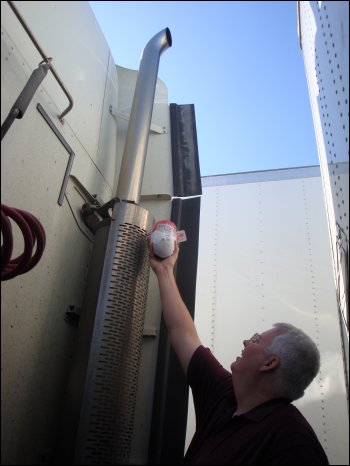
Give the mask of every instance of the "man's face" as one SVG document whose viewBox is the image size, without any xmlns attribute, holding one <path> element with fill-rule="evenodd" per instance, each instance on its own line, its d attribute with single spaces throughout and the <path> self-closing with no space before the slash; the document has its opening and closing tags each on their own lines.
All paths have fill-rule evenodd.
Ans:
<svg viewBox="0 0 350 466">
<path fill-rule="evenodd" d="M 233 374 L 238 373 L 248 373 L 255 374 L 263 364 L 266 359 L 264 349 L 270 345 L 275 337 L 281 332 L 278 328 L 273 328 L 261 334 L 255 334 L 248 340 L 243 340 L 243 345 L 244 347 L 241 353 L 231 365 L 231 370 Z"/>
</svg>

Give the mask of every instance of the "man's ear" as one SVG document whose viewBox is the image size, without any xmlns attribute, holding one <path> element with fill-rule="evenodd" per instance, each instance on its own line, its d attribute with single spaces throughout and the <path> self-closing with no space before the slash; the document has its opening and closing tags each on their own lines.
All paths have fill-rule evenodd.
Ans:
<svg viewBox="0 0 350 466">
<path fill-rule="evenodd" d="M 274 371 L 274 370 L 278 368 L 280 364 L 280 360 L 278 356 L 274 355 L 270 355 L 265 358 L 264 361 L 259 370 L 262 372 Z"/>
</svg>

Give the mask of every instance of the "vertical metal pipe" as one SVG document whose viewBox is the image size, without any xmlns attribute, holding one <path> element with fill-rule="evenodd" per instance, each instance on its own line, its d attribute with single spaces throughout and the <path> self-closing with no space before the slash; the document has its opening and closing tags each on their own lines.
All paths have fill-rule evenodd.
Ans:
<svg viewBox="0 0 350 466">
<path fill-rule="evenodd" d="M 161 53 L 171 46 L 172 42 L 170 30 L 166 28 L 154 36 L 146 45 L 143 52 L 136 84 L 126 139 L 116 195 L 121 200 L 139 204 L 141 192 L 142 181 L 150 128 L 159 63 Z"/>
<path fill-rule="evenodd" d="M 94 316 L 83 326 L 84 315 L 81 322 L 82 339 L 80 363 L 83 376 L 79 379 L 82 398 L 78 400 L 79 424 L 77 431 L 73 464 L 129 464 L 129 460 L 134 423 L 136 398 L 149 274 L 148 252 L 146 239 L 154 221 L 153 216 L 139 205 L 140 195 L 155 93 L 160 54 L 171 45 L 171 35 L 169 29 L 165 29 L 152 38 L 144 49 L 137 80 L 116 194 L 120 201 L 114 205 L 107 241 L 105 233 L 97 238 L 94 247 L 98 256 L 105 250 L 104 261 L 97 266 L 98 278 L 92 273 L 87 289 L 93 289 L 93 297 L 89 292 L 85 305 L 90 312 L 82 312 L 87 316 Z"/>
</svg>

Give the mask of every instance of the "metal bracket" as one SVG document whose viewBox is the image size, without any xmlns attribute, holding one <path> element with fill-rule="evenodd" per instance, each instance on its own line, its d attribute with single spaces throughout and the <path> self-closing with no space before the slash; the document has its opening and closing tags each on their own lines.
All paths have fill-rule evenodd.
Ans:
<svg viewBox="0 0 350 466">
<path fill-rule="evenodd" d="M 112 105 L 110 105 L 109 108 L 110 113 L 115 117 L 129 122 L 130 116 L 131 115 L 123 113 L 114 109 Z M 155 124 L 151 124 L 150 129 L 150 131 L 160 134 L 167 134 L 168 130 L 166 126 L 160 126 Z"/>
<path fill-rule="evenodd" d="M 13 1 L 7 1 L 8 4 L 17 18 L 27 34 L 42 57 L 44 62 L 48 64 L 51 59 L 52 58 L 48 58 L 35 38 L 33 34 L 15 6 L 14 7 Z M 50 70 L 53 75 L 61 88 L 65 94 L 69 102 L 69 105 L 58 117 L 62 125 L 64 121 L 63 118 L 73 107 L 73 99 L 63 83 L 61 79 L 52 65 L 50 65 Z"/>
<path fill-rule="evenodd" d="M 147 327 L 145 326 L 143 330 L 143 336 L 146 337 L 157 337 L 157 329 L 154 327 Z"/>
<path fill-rule="evenodd" d="M 80 314 L 81 310 L 74 305 L 69 305 L 67 311 L 66 309 L 64 320 L 68 323 L 76 327 L 78 326 L 80 318 Z"/>
<path fill-rule="evenodd" d="M 68 153 L 69 157 L 59 196 L 57 203 L 62 206 L 69 178 L 73 163 L 75 154 L 65 139 L 54 124 L 50 117 L 45 111 L 42 106 L 38 103 L 36 107 L 39 112 L 45 120 L 54 133 Z"/>
<path fill-rule="evenodd" d="M 83 204 L 82 209 L 82 217 L 85 224 L 91 232 L 95 234 L 97 228 L 101 221 L 105 220 L 109 220 L 112 218 L 109 212 L 109 209 L 113 209 L 115 203 L 120 202 L 120 198 L 113 198 L 103 205 L 95 205 L 88 203 Z"/>
</svg>

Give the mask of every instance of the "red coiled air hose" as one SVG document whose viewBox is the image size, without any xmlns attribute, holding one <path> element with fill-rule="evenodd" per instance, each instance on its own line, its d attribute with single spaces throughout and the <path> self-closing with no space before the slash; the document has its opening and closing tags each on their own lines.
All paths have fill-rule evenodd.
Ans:
<svg viewBox="0 0 350 466">
<path fill-rule="evenodd" d="M 1 203 L 1 230 L 3 241 L 1 248 L 1 281 L 10 279 L 27 272 L 33 268 L 40 260 L 44 250 L 46 241 L 45 233 L 44 229 L 38 219 L 28 212 L 15 208 L 11 208 Z M 21 230 L 24 240 L 24 252 L 19 256 L 11 260 L 13 248 L 13 237 L 11 224 L 9 218 L 15 221 Z M 33 250 L 36 243 L 36 250 L 33 256 Z"/>
</svg>

